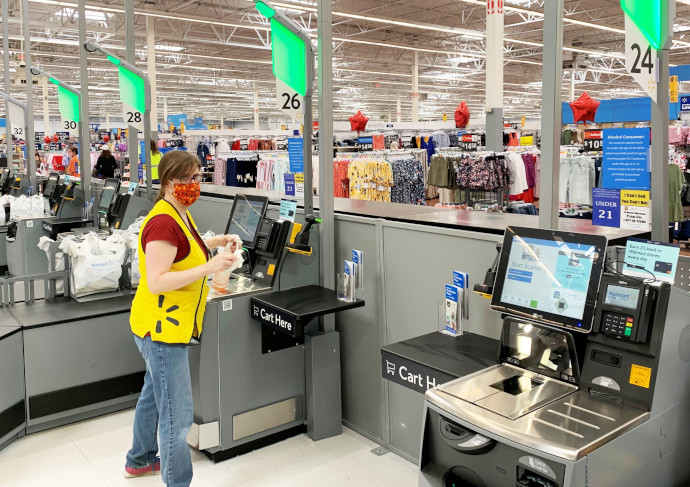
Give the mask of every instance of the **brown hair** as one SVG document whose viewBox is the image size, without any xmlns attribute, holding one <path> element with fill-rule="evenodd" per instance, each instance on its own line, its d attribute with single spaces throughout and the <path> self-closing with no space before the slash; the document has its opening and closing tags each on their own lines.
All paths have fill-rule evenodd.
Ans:
<svg viewBox="0 0 690 487">
<path fill-rule="evenodd" d="M 101 153 L 102 156 L 106 158 L 110 158 L 113 157 L 111 153 L 108 149 L 103 149 Z"/>
<path fill-rule="evenodd" d="M 76 146 L 73 146 L 69 148 L 69 152 L 70 150 L 76 157 L 78 154 L 78 150 Z"/>
<path fill-rule="evenodd" d="M 158 167 L 160 184 L 161 184 L 156 200 L 158 202 L 164 198 L 166 193 L 165 188 L 166 183 L 173 179 L 183 177 L 188 175 L 195 169 L 201 169 L 201 162 L 197 156 L 185 151 L 174 150 L 165 154 L 162 158 Z"/>
<path fill-rule="evenodd" d="M 153 155 L 159 153 L 158 145 L 154 139 L 150 139 L 150 149 Z"/>
</svg>

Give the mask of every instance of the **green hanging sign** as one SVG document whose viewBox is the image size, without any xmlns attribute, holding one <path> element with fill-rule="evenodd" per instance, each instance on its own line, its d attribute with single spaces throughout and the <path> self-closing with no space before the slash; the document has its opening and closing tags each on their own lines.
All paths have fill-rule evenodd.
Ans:
<svg viewBox="0 0 690 487">
<path fill-rule="evenodd" d="M 662 25 L 662 0 L 621 0 L 621 7 L 639 29 L 654 49 L 660 49 L 665 40 Z"/>
<path fill-rule="evenodd" d="M 120 97 L 121 101 L 138 111 L 144 113 L 146 108 L 145 89 L 145 82 L 141 77 L 118 63 Z"/>
<path fill-rule="evenodd" d="M 58 93 L 59 109 L 61 116 L 65 119 L 79 123 L 80 119 L 80 99 L 79 95 L 63 87 L 58 85 Z"/>
</svg>

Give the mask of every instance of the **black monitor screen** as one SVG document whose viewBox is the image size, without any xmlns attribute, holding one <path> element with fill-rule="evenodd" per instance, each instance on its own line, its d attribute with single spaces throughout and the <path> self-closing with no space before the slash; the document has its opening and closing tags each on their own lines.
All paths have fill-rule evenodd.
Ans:
<svg viewBox="0 0 690 487">
<path fill-rule="evenodd" d="M 50 199 L 54 199 L 54 194 L 57 188 L 59 179 L 59 175 L 56 173 L 52 173 L 46 182 L 43 193 L 45 197 Z"/>
<path fill-rule="evenodd" d="M 110 178 L 105 181 L 104 189 L 101 194 L 98 205 L 98 211 L 108 211 L 115 195 L 119 188 L 119 180 Z"/>
<path fill-rule="evenodd" d="M 525 316 L 537 321 L 587 332 L 591 332 L 595 304 L 601 276 L 607 239 L 602 236 L 570 233 L 548 230 L 508 227 L 505 234 L 492 299 L 492 308 L 519 316 Z"/>
<path fill-rule="evenodd" d="M 269 200 L 265 197 L 242 195 L 236 195 L 232 211 L 226 230 L 226 234 L 237 234 L 247 249 L 253 249 L 255 245 L 256 234 L 260 221 L 263 216 Z"/>
<path fill-rule="evenodd" d="M 3 189 L 7 187 L 10 179 L 10 170 L 8 169 L 3 169 L 2 173 L 0 176 L 0 188 L 4 188 Z"/>
</svg>

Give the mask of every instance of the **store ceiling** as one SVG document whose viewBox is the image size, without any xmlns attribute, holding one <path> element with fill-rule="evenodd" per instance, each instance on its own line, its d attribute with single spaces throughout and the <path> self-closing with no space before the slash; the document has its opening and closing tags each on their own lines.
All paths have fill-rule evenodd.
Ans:
<svg viewBox="0 0 690 487">
<path fill-rule="evenodd" d="M 335 0 L 333 6 L 334 118 L 345 119 L 360 108 L 373 119 L 395 118 L 397 98 L 401 97 L 403 120 L 410 120 L 412 68 L 416 52 L 420 63 L 420 120 L 439 120 L 444 112 L 451 117 L 459 101 L 467 101 L 475 117 L 482 116 L 484 101 L 484 58 L 485 0 L 393 0 Z M 268 25 L 248 1 L 240 0 L 135 0 L 136 54 L 137 64 L 146 70 L 146 18 L 155 25 L 155 38 L 159 117 L 162 117 L 163 96 L 168 98 L 168 113 L 185 113 L 229 120 L 250 120 L 253 116 L 253 89 L 258 87 L 262 120 L 278 120 Z M 619 0 L 565 0 L 564 60 L 573 61 L 580 68 L 563 73 L 563 100 L 567 99 L 570 76 L 576 76 L 575 96 L 586 90 L 597 99 L 639 96 L 644 94 L 624 71 L 623 18 Z M 543 8 L 544 0 L 505 0 L 505 102 L 507 118 L 540 115 Z M 53 1 L 29 0 L 33 63 L 67 82 L 79 86 L 77 0 Z M 124 0 L 87 1 L 87 36 L 125 58 Z M 120 114 L 116 69 L 103 57 L 89 56 L 89 85 L 91 115 Z M 678 0 L 671 64 L 690 64 L 690 0 Z M 273 2 L 313 34 L 316 43 L 316 3 L 312 0 L 281 0 Z M 9 24 L 12 77 L 22 73 L 15 54 L 21 50 L 21 0 L 10 0 Z M 40 87 L 34 96 L 36 113 L 43 111 Z M 15 84 L 11 94 L 21 99 L 26 88 Z M 57 96 L 51 96 L 51 112 L 57 116 Z"/>
</svg>

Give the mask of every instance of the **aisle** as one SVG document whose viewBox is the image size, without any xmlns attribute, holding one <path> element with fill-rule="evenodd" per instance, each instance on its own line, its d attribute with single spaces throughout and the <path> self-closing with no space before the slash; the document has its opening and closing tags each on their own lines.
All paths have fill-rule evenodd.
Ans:
<svg viewBox="0 0 690 487">
<path fill-rule="evenodd" d="M 369 451 L 377 445 L 346 428 L 342 435 L 315 443 L 303 434 L 260 450 L 215 465 L 197 452 L 193 452 L 194 476 L 192 486 L 215 487 L 253 486 L 288 487 L 335 486 L 380 487 L 412 487 L 417 485 L 416 469 L 414 465 L 391 453 L 378 457 Z M 0 452 L 0 487 L 31 487 L 35 486 L 68 487 L 163 487 L 160 476 L 131 479 L 123 479 L 124 456 L 130 444 L 133 409 L 22 438 Z"/>
</svg>

